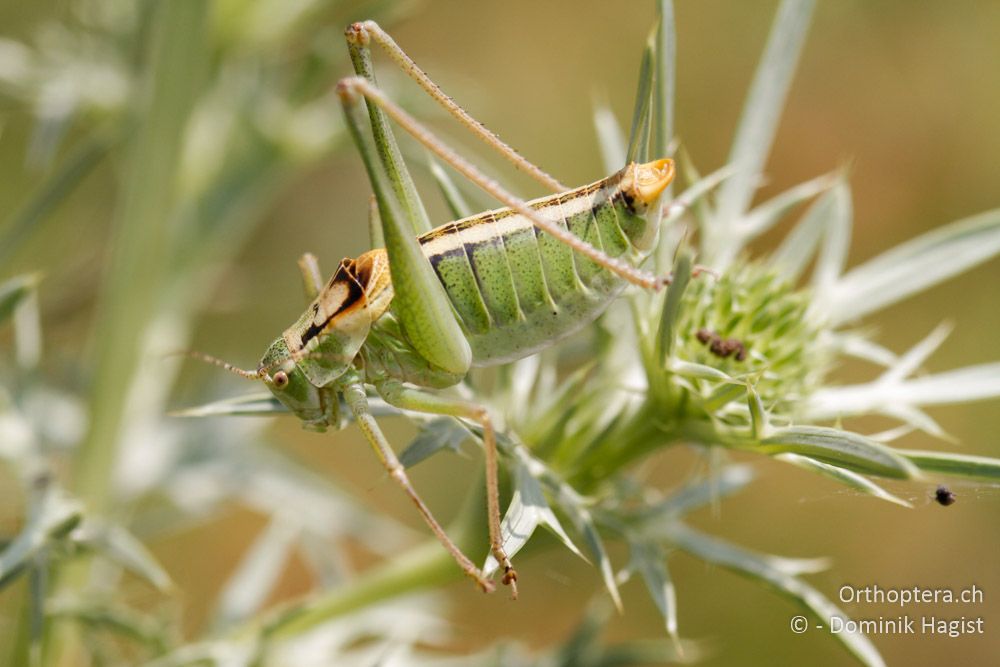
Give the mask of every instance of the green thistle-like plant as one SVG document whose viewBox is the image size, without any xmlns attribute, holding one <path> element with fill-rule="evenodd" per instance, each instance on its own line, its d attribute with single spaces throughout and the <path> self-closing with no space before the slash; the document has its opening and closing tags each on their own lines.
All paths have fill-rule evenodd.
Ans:
<svg viewBox="0 0 1000 667">
<path fill-rule="evenodd" d="M 847 326 L 855 320 L 1000 253 L 1000 211 L 947 226 L 844 274 L 852 214 L 849 189 L 842 175 L 818 177 L 750 209 L 814 3 L 786 0 L 781 6 L 747 103 L 728 166 L 704 178 L 685 162 L 686 188 L 666 211 L 658 262 L 662 269 L 674 265 L 674 282 L 664 295 L 631 294 L 608 309 L 587 343 L 563 346 L 470 380 L 464 386 L 501 418 L 512 492 L 502 529 L 508 554 L 535 549 L 534 530 L 544 525 L 572 552 L 587 556 L 597 568 L 615 605 L 622 606 L 618 586 L 632 575 L 643 580 L 680 657 L 697 657 L 691 645 L 682 651 L 675 590 L 667 566 L 667 553 L 678 550 L 758 580 L 786 595 L 820 619 L 847 616 L 802 577 L 830 566 L 825 559 L 788 559 L 755 552 L 694 529 L 683 520 L 688 513 L 738 492 L 754 480 L 753 468 L 726 460 L 732 450 L 763 455 L 826 476 L 852 489 L 909 507 L 871 478 L 915 479 L 925 473 L 949 473 L 973 479 L 995 479 L 1000 473 L 997 460 L 956 454 L 921 453 L 889 447 L 886 441 L 912 428 L 941 432 L 920 406 L 1000 395 L 1000 367 L 989 365 L 907 380 L 944 336 L 939 330 L 907 354 L 897 356 Z M 459 575 L 433 545 L 411 552 L 326 595 L 266 617 L 262 626 L 243 628 L 274 648 L 359 607 Z M 629 156 L 641 158 L 646 137 L 661 155 L 669 136 L 673 88 L 671 4 L 666 2 L 643 64 L 630 148 L 604 109 L 595 118 L 609 171 Z M 696 444 L 704 453 L 704 472 L 670 493 L 646 487 L 631 475 L 636 465 L 665 447 Z M 456 450 L 468 434 L 466 426 L 449 419 L 433 419 L 400 457 L 411 466 L 442 450 Z M 841 387 L 831 383 L 830 370 L 844 357 L 859 357 L 887 366 L 883 377 L 870 385 Z M 875 413 L 903 420 L 904 429 L 869 437 L 828 425 L 842 418 Z M 810 200 L 798 224 L 771 255 L 757 258 L 748 245 Z M 878 652 L 864 635 L 844 632 L 835 636 L 861 663 L 882 665 Z M 467 543 L 483 530 L 476 511 L 466 511 L 455 529 Z M 625 543 L 630 556 L 626 563 L 612 563 L 607 542 Z M 711 270 L 692 278 L 694 255 Z M 440 171 L 435 173 L 445 193 L 458 191 Z M 811 276 L 805 285 L 802 272 L 814 260 Z M 696 254 L 684 239 L 697 240 Z M 647 122 L 656 109 L 658 123 Z M 208 411 L 231 410 L 222 404 Z"/>
<path fill-rule="evenodd" d="M 690 282 L 683 296 L 675 328 L 674 351 L 678 359 L 714 368 L 730 376 L 748 376 L 763 404 L 771 407 L 776 414 L 789 416 L 798 400 L 809 393 L 824 377 L 828 362 L 819 343 L 821 328 L 816 321 L 808 316 L 809 294 L 797 289 L 789 279 L 757 263 L 734 265 L 717 279 L 706 278 Z M 727 387 L 726 382 L 706 380 L 691 387 L 701 394 L 712 394 Z M 735 345 L 726 346 L 726 341 L 735 341 Z"/>
<path fill-rule="evenodd" d="M 572 552 L 587 556 L 597 568 L 614 603 L 621 608 L 619 585 L 633 575 L 643 580 L 678 654 L 692 660 L 695 650 L 682 650 L 675 592 L 667 565 L 667 553 L 677 550 L 756 579 L 790 597 L 819 619 L 847 616 L 802 577 L 829 567 L 825 559 L 791 559 L 757 553 L 694 529 L 683 520 L 688 513 L 738 492 L 754 480 L 753 468 L 727 461 L 729 450 L 760 454 L 829 477 L 852 489 L 908 507 L 909 503 L 883 489 L 873 478 L 915 479 L 927 472 L 994 480 L 1000 473 L 1000 461 L 964 455 L 918 453 L 889 447 L 886 436 L 867 436 L 828 425 L 843 417 L 877 413 L 903 420 L 905 427 L 940 432 L 919 406 L 1000 395 L 1000 368 L 988 365 L 910 381 L 909 377 L 943 337 L 939 331 L 905 355 L 897 356 L 846 326 L 857 319 L 1000 253 L 1000 211 L 943 228 L 844 274 L 852 214 L 849 189 L 842 175 L 818 177 L 750 208 L 814 4 L 807 0 L 787 0 L 781 5 L 726 167 L 702 178 L 685 158 L 686 188 L 666 210 L 658 261 L 660 268 L 674 267 L 674 282 L 664 294 L 631 293 L 609 308 L 587 342 L 564 346 L 469 380 L 464 387 L 502 418 L 502 438 L 513 493 L 502 526 L 505 550 L 511 555 L 535 548 L 535 529 L 544 525 Z M 326 595 L 272 614 L 241 632 L 262 638 L 265 653 L 356 609 L 459 574 L 433 545 L 411 552 Z M 644 60 L 629 148 L 604 109 L 595 118 L 608 170 L 645 154 L 647 138 L 659 155 L 665 150 L 673 99 L 672 9 L 667 1 Z M 639 462 L 676 445 L 695 445 L 704 452 L 704 472 L 669 494 L 643 485 L 631 474 Z M 400 458 L 411 466 L 442 450 L 457 450 L 468 428 L 451 419 L 432 419 Z M 885 376 L 871 386 L 843 387 L 831 384 L 830 369 L 846 356 L 858 356 L 887 366 Z M 748 245 L 811 200 L 799 223 L 771 255 L 757 259 Z M 863 634 L 844 632 L 835 637 L 865 665 L 883 664 L 877 650 Z M 466 543 L 483 530 L 476 511 L 466 511 L 455 530 Z M 625 564 L 612 563 L 606 542 L 625 543 L 630 557 Z M 210 406 L 200 414 L 261 409 L 258 403 Z M 458 191 L 439 170 L 435 175 L 445 193 Z M 709 268 L 694 278 L 694 255 Z M 810 280 L 803 285 L 803 271 L 815 259 Z M 497 566 L 487 557 L 487 572 Z"/>
</svg>

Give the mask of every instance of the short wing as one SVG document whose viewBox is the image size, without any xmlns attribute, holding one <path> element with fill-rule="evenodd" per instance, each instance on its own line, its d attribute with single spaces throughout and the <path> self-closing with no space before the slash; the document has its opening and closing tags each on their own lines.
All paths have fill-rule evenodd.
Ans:
<svg viewBox="0 0 1000 667">
<path fill-rule="evenodd" d="M 366 253 L 357 259 L 344 259 L 331 279 L 299 320 L 284 333 L 283 337 L 293 358 L 313 385 L 322 387 L 337 379 L 349 368 L 364 342 L 373 323 L 387 308 L 392 297 L 387 258 L 383 249 Z"/>
</svg>

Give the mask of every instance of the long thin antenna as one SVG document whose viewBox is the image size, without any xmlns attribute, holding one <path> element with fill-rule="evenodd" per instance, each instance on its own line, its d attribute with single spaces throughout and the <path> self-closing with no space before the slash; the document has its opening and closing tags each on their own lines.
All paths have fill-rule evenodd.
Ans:
<svg viewBox="0 0 1000 667">
<path fill-rule="evenodd" d="M 254 371 L 244 370 L 215 357 L 200 352 L 188 350 L 175 352 L 170 355 L 181 355 L 190 357 L 222 368 L 246 379 L 257 381 L 265 379 L 263 375 L 258 371 Z"/>
</svg>

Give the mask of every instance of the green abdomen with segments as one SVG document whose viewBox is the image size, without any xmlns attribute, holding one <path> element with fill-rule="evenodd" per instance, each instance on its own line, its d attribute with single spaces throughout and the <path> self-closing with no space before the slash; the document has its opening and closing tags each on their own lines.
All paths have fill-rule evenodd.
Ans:
<svg viewBox="0 0 1000 667">
<path fill-rule="evenodd" d="M 469 341 L 476 366 L 509 362 L 531 354 L 570 334 L 596 318 L 624 286 L 623 280 L 534 226 L 527 218 L 508 209 L 499 209 L 444 225 L 420 237 L 420 244 L 445 289 Z M 625 170 L 594 184 L 531 202 L 531 207 L 610 256 L 636 263 L 644 258 L 655 242 L 658 215 L 647 220 L 645 206 L 620 187 Z"/>
</svg>

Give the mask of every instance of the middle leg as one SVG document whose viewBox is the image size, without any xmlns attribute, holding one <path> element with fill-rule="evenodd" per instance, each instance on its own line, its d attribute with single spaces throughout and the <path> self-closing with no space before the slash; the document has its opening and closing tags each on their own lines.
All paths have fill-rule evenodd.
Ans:
<svg viewBox="0 0 1000 667">
<path fill-rule="evenodd" d="M 415 505 L 425 522 L 465 574 L 474 580 L 484 592 L 493 592 L 493 585 L 451 539 L 447 535 L 413 487 L 402 465 L 399 461 L 371 413 L 364 388 L 359 384 L 350 384 L 344 390 L 344 397 L 355 416 L 356 422 L 391 477 L 402 489 Z"/>
<path fill-rule="evenodd" d="M 500 526 L 498 459 L 496 436 L 488 411 L 481 405 L 405 386 L 398 382 L 390 381 L 375 386 L 377 390 L 387 403 L 403 409 L 426 413 L 466 418 L 478 423 L 482 427 L 486 464 L 487 508 L 491 552 L 503 571 L 503 584 L 511 586 L 512 599 L 517 597 L 517 575 L 503 547 Z"/>
</svg>

